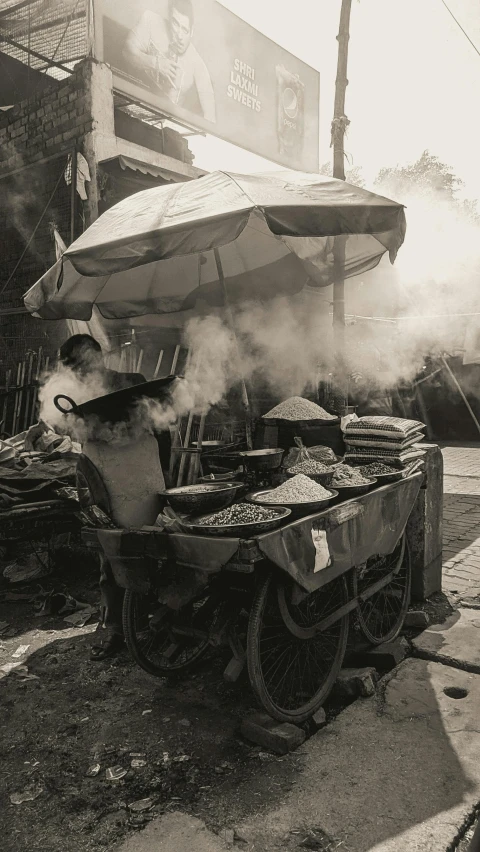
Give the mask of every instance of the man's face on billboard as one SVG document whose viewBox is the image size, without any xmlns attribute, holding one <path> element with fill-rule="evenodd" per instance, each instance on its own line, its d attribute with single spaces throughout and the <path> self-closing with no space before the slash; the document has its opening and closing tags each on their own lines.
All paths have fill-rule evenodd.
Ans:
<svg viewBox="0 0 480 852">
<path fill-rule="evenodd" d="M 174 48 L 179 55 L 184 54 L 190 43 L 192 35 L 192 27 L 190 19 L 188 15 L 181 12 L 173 6 L 171 11 L 170 20 L 171 37 Z"/>
</svg>

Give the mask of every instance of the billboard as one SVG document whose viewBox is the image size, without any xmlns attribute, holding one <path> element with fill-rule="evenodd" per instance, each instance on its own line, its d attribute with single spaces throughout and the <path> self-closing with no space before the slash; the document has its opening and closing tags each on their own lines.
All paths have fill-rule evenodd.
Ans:
<svg viewBox="0 0 480 852">
<path fill-rule="evenodd" d="M 94 0 L 95 57 L 111 66 L 116 90 L 156 109 L 186 125 L 212 134 L 261 156 L 288 167 L 305 171 L 318 171 L 319 73 L 243 21 L 215 0 Z"/>
</svg>

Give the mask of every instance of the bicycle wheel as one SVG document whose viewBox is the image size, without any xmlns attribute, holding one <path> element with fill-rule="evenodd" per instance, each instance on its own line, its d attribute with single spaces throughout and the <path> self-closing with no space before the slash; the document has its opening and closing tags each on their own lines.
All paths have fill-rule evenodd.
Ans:
<svg viewBox="0 0 480 852">
<path fill-rule="evenodd" d="M 247 658 L 249 677 L 257 699 L 269 714 L 280 721 L 299 723 L 309 718 L 324 702 L 331 690 L 341 668 L 347 643 L 349 620 L 348 615 L 329 621 L 322 630 L 320 623 L 332 615 L 349 600 L 346 579 L 341 577 L 315 592 L 308 595 L 298 604 L 293 604 L 291 598 L 293 583 L 272 571 L 265 578 L 256 592 L 250 615 L 247 637 Z"/>
<path fill-rule="evenodd" d="M 411 561 L 405 533 L 390 555 L 370 558 L 362 569 L 356 569 L 354 578 L 355 594 L 361 598 L 357 612 L 357 623 L 362 634 L 369 643 L 376 645 L 395 639 L 401 630 L 409 604 L 411 588 Z M 369 588 L 382 581 L 388 574 L 392 574 L 392 580 L 372 594 L 368 595 Z"/>
<path fill-rule="evenodd" d="M 133 658 L 146 671 L 154 676 L 163 677 L 186 670 L 200 659 L 208 650 L 210 643 L 210 630 L 218 615 L 220 607 L 220 600 L 206 591 L 191 603 L 177 611 L 159 603 L 153 594 L 143 595 L 127 590 L 124 597 L 123 610 L 123 626 L 126 644 Z"/>
</svg>

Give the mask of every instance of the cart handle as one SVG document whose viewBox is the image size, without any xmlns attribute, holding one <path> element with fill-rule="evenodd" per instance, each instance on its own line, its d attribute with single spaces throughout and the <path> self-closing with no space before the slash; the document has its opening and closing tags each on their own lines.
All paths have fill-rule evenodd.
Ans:
<svg viewBox="0 0 480 852">
<path fill-rule="evenodd" d="M 54 397 L 54 403 L 57 409 L 64 414 L 68 414 L 76 412 L 77 408 L 76 404 L 68 395 L 60 394 Z M 66 400 L 70 404 L 70 408 L 66 409 L 60 404 L 59 400 Z"/>
</svg>

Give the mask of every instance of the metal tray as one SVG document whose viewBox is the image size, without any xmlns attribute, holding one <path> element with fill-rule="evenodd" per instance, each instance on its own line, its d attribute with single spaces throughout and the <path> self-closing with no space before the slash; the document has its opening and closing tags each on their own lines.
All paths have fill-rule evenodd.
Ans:
<svg viewBox="0 0 480 852">
<path fill-rule="evenodd" d="M 267 449 L 263 449 L 242 451 L 238 452 L 238 456 L 250 469 L 259 471 L 264 470 L 274 470 L 280 468 L 285 451 L 280 448 L 271 448 Z"/>
<path fill-rule="evenodd" d="M 196 535 L 200 535 L 239 538 L 250 538 L 273 530 L 279 527 L 291 515 L 291 511 L 287 508 L 282 507 L 277 504 L 274 508 L 278 513 L 278 517 L 271 520 L 254 523 L 249 523 L 214 526 L 210 526 L 197 523 L 202 518 L 197 518 L 190 522 L 184 522 L 183 525 L 186 530 Z"/>
<path fill-rule="evenodd" d="M 320 484 L 328 489 L 332 481 L 334 474 L 335 469 L 335 465 L 332 464 L 330 469 L 322 473 L 306 473 L 302 474 Z M 287 477 L 292 478 L 299 474 L 295 473 L 291 467 L 286 470 Z"/>
<path fill-rule="evenodd" d="M 375 474 L 376 485 L 384 485 L 391 482 L 395 482 L 405 477 L 405 469 L 399 469 L 393 473 L 387 474 Z"/>
<path fill-rule="evenodd" d="M 341 500 L 349 499 L 367 493 L 369 489 L 373 487 L 376 483 L 376 479 L 372 478 L 365 485 L 344 485 L 346 486 L 334 485 L 337 491 Z"/>
<path fill-rule="evenodd" d="M 310 502 L 292 503 L 284 502 L 281 504 L 269 502 L 267 495 L 274 489 L 268 488 L 255 491 L 246 496 L 246 500 L 255 504 L 265 506 L 269 508 L 275 508 L 280 505 L 290 510 L 294 517 L 305 515 L 313 514 L 327 507 L 338 495 L 338 491 L 331 489 L 327 489 L 331 496 L 319 501 Z"/>
<path fill-rule="evenodd" d="M 238 490 L 237 486 L 229 482 L 214 483 L 199 483 L 195 485 L 174 488 L 165 490 L 159 493 L 169 504 L 173 510 L 180 513 L 200 515 L 222 510 L 232 504 Z"/>
</svg>

